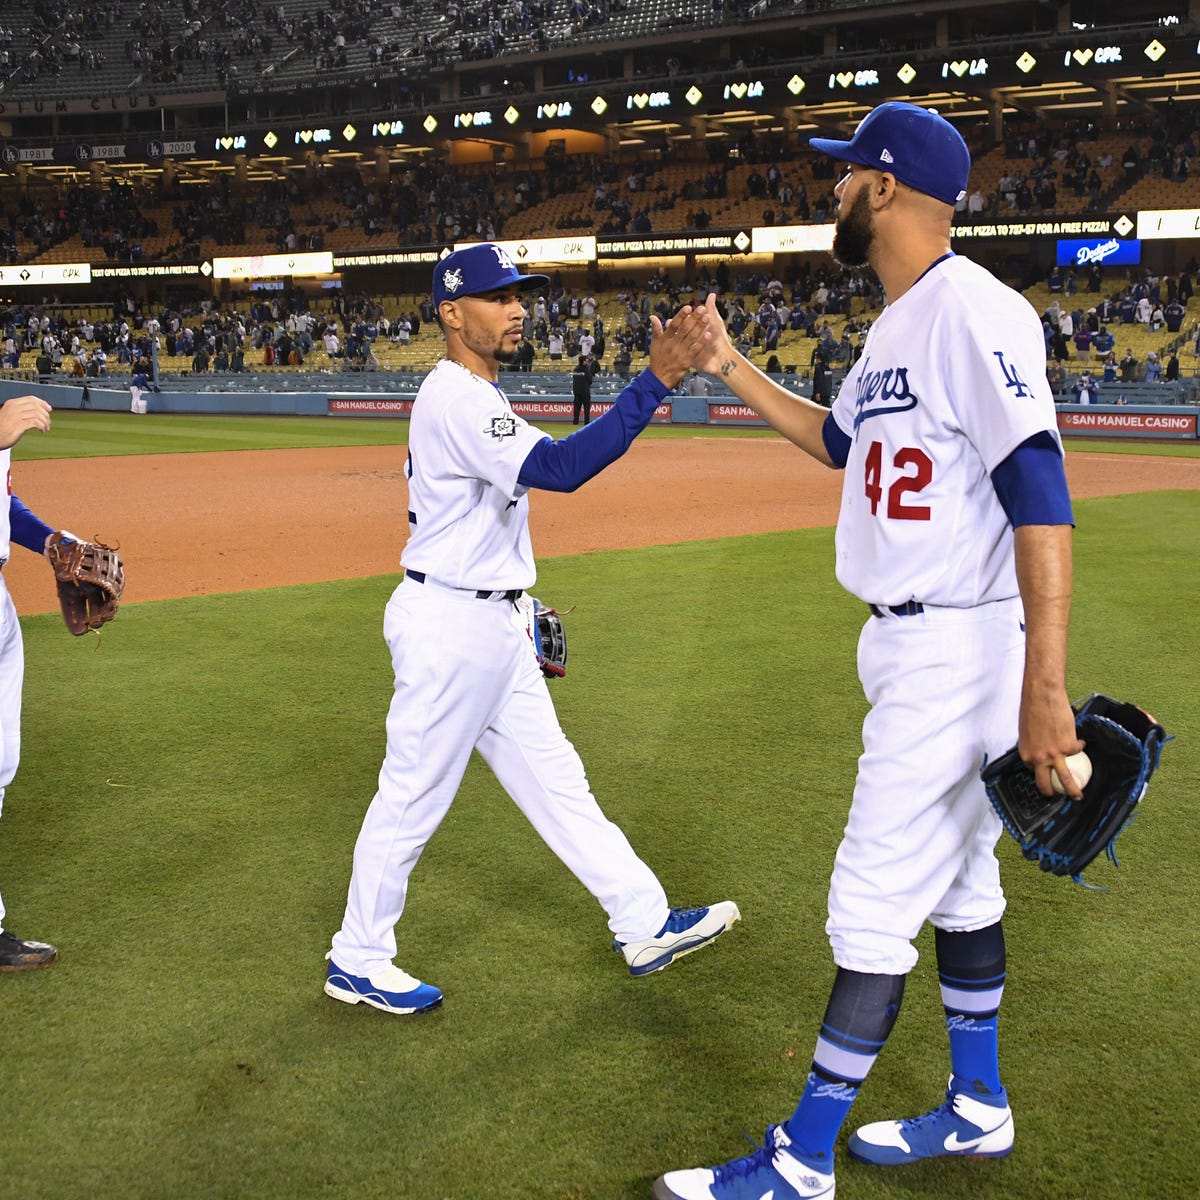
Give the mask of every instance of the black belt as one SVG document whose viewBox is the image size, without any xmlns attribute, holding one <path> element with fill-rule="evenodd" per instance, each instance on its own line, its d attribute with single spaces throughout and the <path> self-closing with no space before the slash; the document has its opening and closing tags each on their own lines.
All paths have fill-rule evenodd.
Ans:
<svg viewBox="0 0 1200 1200">
<path fill-rule="evenodd" d="M 877 617 L 883 617 L 889 614 L 902 617 L 920 614 L 924 611 L 924 604 L 911 600 L 902 605 L 880 607 L 872 603 L 868 606 L 872 614 Z"/>
<path fill-rule="evenodd" d="M 508 589 L 495 591 L 477 590 L 473 592 L 474 598 L 485 600 L 499 600 L 514 601 L 520 597 L 523 589 Z M 405 573 L 406 578 L 410 579 L 419 584 L 425 584 L 427 577 L 424 572 L 408 569 Z M 470 594 L 472 589 L 451 588 L 451 590 L 460 591 Z M 451 585 L 442 585 L 448 587 Z"/>
</svg>

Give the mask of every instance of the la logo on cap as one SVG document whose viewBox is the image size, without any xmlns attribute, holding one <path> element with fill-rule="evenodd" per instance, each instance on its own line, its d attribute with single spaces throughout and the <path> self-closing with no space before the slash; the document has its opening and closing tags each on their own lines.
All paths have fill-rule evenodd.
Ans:
<svg viewBox="0 0 1200 1200">
<path fill-rule="evenodd" d="M 496 244 L 492 246 L 500 266 L 507 270 L 515 271 L 517 268 L 506 250 Z"/>
</svg>

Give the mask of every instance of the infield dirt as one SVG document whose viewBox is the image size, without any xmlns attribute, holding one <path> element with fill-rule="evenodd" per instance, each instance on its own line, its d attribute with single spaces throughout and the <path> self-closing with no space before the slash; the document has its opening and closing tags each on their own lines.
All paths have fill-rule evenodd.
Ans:
<svg viewBox="0 0 1200 1200">
<path fill-rule="evenodd" d="M 396 573 L 407 529 L 403 446 L 136 456 L 16 463 L 12 488 L 33 511 L 81 536 L 118 544 L 127 565 L 126 603 Z M 538 492 L 531 501 L 531 525 L 535 554 L 541 557 L 830 525 L 836 522 L 842 479 L 781 439 L 685 438 L 639 441 L 624 458 L 572 495 Z M 1079 452 L 1068 454 L 1066 473 L 1075 499 L 1153 490 L 1200 489 L 1200 459 Z M 42 560 L 18 548 L 4 573 L 20 614 L 57 610 L 50 569 Z"/>
</svg>

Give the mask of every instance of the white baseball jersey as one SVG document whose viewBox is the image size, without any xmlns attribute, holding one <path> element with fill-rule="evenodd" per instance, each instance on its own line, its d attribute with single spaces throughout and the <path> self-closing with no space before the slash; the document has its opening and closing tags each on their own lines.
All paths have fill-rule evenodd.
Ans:
<svg viewBox="0 0 1200 1200">
<path fill-rule="evenodd" d="M 6 482 L 5 492 L 0 502 L 0 552 L 0 568 L 7 564 L 11 554 L 11 538 L 10 511 L 12 491 L 11 462 L 11 448 L 0 450 L 0 470 Z"/>
<path fill-rule="evenodd" d="M 839 428 L 851 438 L 836 536 L 837 578 L 849 592 L 872 604 L 891 606 L 914 600 L 934 606 L 970 607 L 1018 595 L 1010 525 L 988 475 L 1021 443 L 1041 430 L 1050 432 L 1061 449 L 1052 394 L 1046 377 L 1044 339 L 1039 317 L 1025 299 L 969 259 L 951 255 L 936 264 L 895 303 L 888 306 L 869 331 L 863 354 L 848 373 L 831 410 Z"/>
<path fill-rule="evenodd" d="M 536 574 L 529 532 L 527 490 L 516 482 L 520 469 L 532 448 L 548 435 L 514 413 L 502 389 L 451 360 L 442 360 L 424 380 L 415 399 L 409 433 L 410 538 L 401 557 L 403 565 L 453 587 L 491 591 L 531 587 Z"/>
</svg>

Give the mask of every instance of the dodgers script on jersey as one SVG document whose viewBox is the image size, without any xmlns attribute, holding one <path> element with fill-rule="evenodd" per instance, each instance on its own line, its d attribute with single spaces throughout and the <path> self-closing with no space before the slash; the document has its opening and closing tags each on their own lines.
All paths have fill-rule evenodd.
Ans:
<svg viewBox="0 0 1200 1200">
<path fill-rule="evenodd" d="M 536 573 L 528 527 L 528 491 L 516 482 L 522 465 L 534 446 L 548 436 L 514 413 L 502 389 L 451 360 L 442 360 L 426 377 L 415 398 L 409 433 L 409 458 L 405 468 L 409 479 L 410 538 L 401 557 L 405 569 L 417 570 L 452 587 L 492 591 L 532 587 Z"/>
<path fill-rule="evenodd" d="M 1039 318 L 1027 301 L 972 261 L 952 254 L 937 263 L 879 317 L 869 332 L 861 358 L 847 374 L 832 408 L 834 420 L 851 439 L 836 537 L 837 577 L 846 590 L 871 604 L 890 606 L 915 601 L 934 606 L 967 607 L 1018 596 L 1009 522 L 988 476 L 1019 444 L 1040 431 L 1050 431 L 1061 449 L 1052 395 L 1046 378 L 1044 340 Z"/>
</svg>

